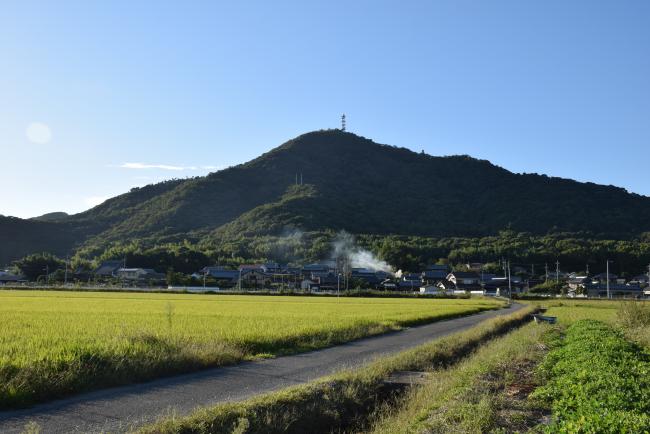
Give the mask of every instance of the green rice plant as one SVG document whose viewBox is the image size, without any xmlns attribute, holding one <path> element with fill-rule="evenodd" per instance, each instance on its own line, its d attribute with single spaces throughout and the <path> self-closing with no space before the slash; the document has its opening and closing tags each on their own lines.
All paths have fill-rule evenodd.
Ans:
<svg viewBox="0 0 650 434">
<path fill-rule="evenodd" d="M 311 350 L 397 329 L 500 307 L 502 302 L 486 298 L 458 299 L 292 297 L 84 292 L 0 291 L 0 407 L 17 407 L 77 392 L 138 381 L 256 358 Z"/>
<path fill-rule="evenodd" d="M 554 422 L 545 428 L 547 433 L 637 433 L 650 432 L 650 354 L 641 347 L 625 339 L 622 333 L 601 322 L 592 320 L 581 320 L 570 326 L 559 346 L 549 353 L 541 366 L 541 372 L 547 381 L 545 385 L 535 391 L 534 396 L 552 407 Z"/>
</svg>

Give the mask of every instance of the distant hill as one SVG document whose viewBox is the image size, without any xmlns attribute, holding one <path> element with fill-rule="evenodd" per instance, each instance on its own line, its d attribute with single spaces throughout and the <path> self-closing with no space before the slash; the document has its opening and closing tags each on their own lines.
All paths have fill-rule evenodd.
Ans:
<svg viewBox="0 0 650 434">
<path fill-rule="evenodd" d="M 70 215 L 64 212 L 51 212 L 40 216 L 31 218 L 30 220 L 33 220 L 47 222 L 52 222 L 63 221 Z"/>
<path fill-rule="evenodd" d="M 353 233 L 441 236 L 477 236 L 493 234 L 504 228 L 540 234 L 551 232 L 588 232 L 597 237 L 628 238 L 650 230 L 650 198 L 628 192 L 621 188 L 533 174 L 514 174 L 487 161 L 464 156 L 436 157 L 378 143 L 353 134 L 333 129 L 304 134 L 249 162 L 202 177 L 170 181 L 131 190 L 83 213 L 70 216 L 59 216 L 52 221 L 0 219 L 0 232 L 10 242 L 0 245 L 0 263 L 35 249 L 57 252 L 85 245 L 99 250 L 112 241 L 126 241 L 138 238 L 156 242 L 188 239 L 217 242 L 239 234 L 278 234 L 290 227 L 308 230 L 343 229 Z M 20 225 L 20 230 L 6 229 Z M 36 234 L 50 234 L 41 239 Z M 294 184 L 302 178 L 303 185 Z"/>
</svg>

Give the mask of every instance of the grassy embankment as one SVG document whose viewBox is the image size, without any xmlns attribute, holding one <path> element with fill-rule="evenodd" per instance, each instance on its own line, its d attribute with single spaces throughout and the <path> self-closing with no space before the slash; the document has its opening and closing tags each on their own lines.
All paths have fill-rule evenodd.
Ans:
<svg viewBox="0 0 650 434">
<path fill-rule="evenodd" d="M 646 351 L 631 341 L 648 342 L 650 319 L 650 305 L 631 302 L 609 301 L 562 301 L 548 301 L 548 315 L 558 316 L 558 326 L 539 326 L 531 324 L 481 348 L 476 354 L 454 367 L 436 373 L 424 387 L 414 390 L 394 406 L 377 414 L 373 427 L 374 433 L 435 432 L 479 433 L 486 432 L 642 432 L 649 429 L 647 416 L 639 416 L 648 410 L 649 381 L 645 379 L 650 370 Z"/>
<path fill-rule="evenodd" d="M 26 405 L 76 392 L 137 381 L 255 358 L 310 350 L 409 326 L 473 313 L 501 306 L 501 302 L 488 299 L 410 299 L 232 296 L 22 291 L 0 291 L 0 316 L 2 323 L 0 334 L 0 408 Z"/>
<path fill-rule="evenodd" d="M 289 432 L 310 433 L 362 429 L 368 425 L 373 413 L 393 402 L 396 396 L 392 388 L 383 381 L 393 373 L 400 371 L 433 371 L 450 365 L 469 354 L 483 343 L 523 323 L 533 308 L 530 307 L 505 317 L 489 320 L 472 329 L 449 336 L 392 357 L 383 358 L 367 367 L 339 374 L 302 386 L 295 387 L 238 403 L 231 403 L 199 410 L 187 417 L 176 417 L 172 415 L 154 425 L 141 429 L 141 433 L 208 433 L 257 432 L 272 433 Z"/>
</svg>

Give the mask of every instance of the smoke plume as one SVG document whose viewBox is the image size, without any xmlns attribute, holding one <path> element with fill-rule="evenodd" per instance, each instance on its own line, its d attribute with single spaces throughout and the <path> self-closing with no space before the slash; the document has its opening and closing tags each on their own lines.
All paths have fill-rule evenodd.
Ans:
<svg viewBox="0 0 650 434">
<path fill-rule="evenodd" d="M 345 231 L 341 231 L 333 241 L 333 247 L 332 258 L 334 261 L 343 260 L 347 261 L 352 268 L 364 268 L 375 271 L 384 271 L 390 273 L 394 272 L 392 267 L 385 261 L 378 258 L 371 252 L 356 245 L 354 237 Z"/>
</svg>

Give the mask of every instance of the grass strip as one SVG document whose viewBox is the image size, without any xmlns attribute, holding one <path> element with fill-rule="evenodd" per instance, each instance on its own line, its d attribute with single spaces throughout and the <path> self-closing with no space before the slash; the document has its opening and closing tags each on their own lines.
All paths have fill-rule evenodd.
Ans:
<svg viewBox="0 0 650 434">
<path fill-rule="evenodd" d="M 650 432 L 650 354 L 640 346 L 627 340 L 621 332 L 599 321 L 581 320 L 568 327 L 565 338 L 549 354 L 541 366 L 541 371 L 547 379 L 546 384 L 535 391 L 534 396 L 551 406 L 554 421 L 546 428 L 546 432 L 561 433 L 635 433 Z"/>
<path fill-rule="evenodd" d="M 526 399 L 539 383 L 533 374 L 534 368 L 543 358 L 548 349 L 545 343 L 549 334 L 556 333 L 555 329 L 547 325 L 529 324 L 502 337 L 493 340 L 482 346 L 472 355 L 447 369 L 436 371 L 422 387 L 414 388 L 394 406 L 381 409 L 377 414 L 371 430 L 372 434 L 397 433 L 473 433 L 496 432 L 524 432 L 538 425 L 544 414 L 543 409 Z"/>
<path fill-rule="evenodd" d="M 229 433 L 233 432 L 248 433 L 307 433 L 362 429 L 368 426 L 371 416 L 379 408 L 396 398 L 383 381 L 393 373 L 399 371 L 431 371 L 451 364 L 468 355 L 484 342 L 526 322 L 534 307 L 530 306 L 507 316 L 488 320 L 469 330 L 436 340 L 395 356 L 383 358 L 364 368 L 344 372 L 304 385 L 294 387 L 241 402 L 224 404 L 209 408 L 199 409 L 189 416 L 179 417 L 171 415 L 155 424 L 140 429 L 139 433 Z"/>
</svg>

